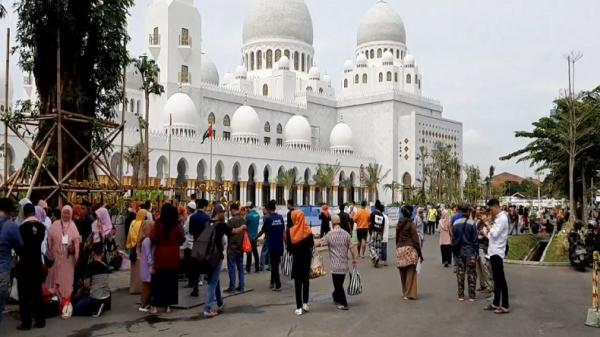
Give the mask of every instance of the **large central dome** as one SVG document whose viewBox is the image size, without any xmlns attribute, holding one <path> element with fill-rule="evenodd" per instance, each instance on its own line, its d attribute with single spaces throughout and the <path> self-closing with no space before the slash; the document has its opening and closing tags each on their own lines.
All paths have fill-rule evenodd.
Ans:
<svg viewBox="0 0 600 337">
<path fill-rule="evenodd" d="M 357 39 L 357 45 L 359 46 L 366 43 L 388 41 L 397 42 L 406 44 L 406 34 L 403 22 L 399 14 L 384 0 L 379 0 L 374 6 L 369 9 L 362 19 L 358 30 Z"/>
<path fill-rule="evenodd" d="M 288 39 L 300 41 L 308 44 L 312 46 L 313 40 L 313 30 L 312 19 L 307 6 L 303 0 L 250 0 L 243 27 L 243 44 L 247 44 L 257 40 L 275 38 Z"/>
</svg>

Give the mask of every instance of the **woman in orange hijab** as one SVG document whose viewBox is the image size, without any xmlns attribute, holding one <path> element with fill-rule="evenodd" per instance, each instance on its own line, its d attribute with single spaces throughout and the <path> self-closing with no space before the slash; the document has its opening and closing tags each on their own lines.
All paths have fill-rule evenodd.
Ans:
<svg viewBox="0 0 600 337">
<path fill-rule="evenodd" d="M 293 257 L 291 277 L 294 279 L 296 303 L 295 315 L 302 315 L 310 310 L 308 302 L 309 298 L 309 276 L 312 257 L 312 252 L 314 245 L 313 235 L 310 226 L 306 223 L 306 219 L 302 210 L 294 210 L 291 215 L 293 226 L 288 229 L 287 238 L 287 247 Z"/>
</svg>

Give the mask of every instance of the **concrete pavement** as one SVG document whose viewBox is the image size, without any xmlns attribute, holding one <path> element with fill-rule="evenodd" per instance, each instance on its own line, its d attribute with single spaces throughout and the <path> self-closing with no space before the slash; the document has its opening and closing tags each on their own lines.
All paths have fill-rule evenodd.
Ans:
<svg viewBox="0 0 600 337">
<path fill-rule="evenodd" d="M 229 336 L 241 337 L 310 336 L 316 337 L 335 336 L 443 336 L 447 337 L 478 336 L 494 337 L 519 336 L 559 337 L 568 336 L 598 336 L 600 331 L 584 326 L 587 309 L 591 302 L 591 274 L 577 272 L 565 267 L 545 267 L 514 265 L 506 265 L 512 310 L 511 314 L 498 316 L 482 310 L 487 301 L 481 299 L 474 303 L 458 302 L 456 298 L 456 280 L 451 268 L 443 268 L 440 264 L 440 256 L 437 236 L 427 236 L 424 250 L 425 262 L 419 278 L 419 299 L 415 301 L 404 301 L 401 296 L 399 274 L 392 262 L 389 267 L 374 269 L 366 260 L 362 260 L 359 269 L 362 275 L 364 290 L 362 295 L 349 298 L 350 310 L 346 312 L 336 310 L 331 299 L 332 286 L 330 275 L 311 281 L 311 312 L 299 317 L 292 314 L 295 308 L 292 282 L 287 280 L 281 293 L 273 293 L 268 288 L 268 273 L 250 274 L 246 283 L 256 291 L 226 299 L 226 314 L 209 320 L 200 317 L 200 309 L 178 310 L 170 314 L 151 316 L 137 312 L 136 302 L 139 297 L 120 292 L 114 295 L 113 310 L 98 318 L 50 319 L 46 329 L 22 333 L 14 330 L 19 321 L 5 317 L 2 336 L 53 336 L 70 337 L 115 336 Z M 395 257 L 390 246 L 388 256 Z M 227 276 L 223 272 L 221 280 L 226 282 Z"/>
</svg>

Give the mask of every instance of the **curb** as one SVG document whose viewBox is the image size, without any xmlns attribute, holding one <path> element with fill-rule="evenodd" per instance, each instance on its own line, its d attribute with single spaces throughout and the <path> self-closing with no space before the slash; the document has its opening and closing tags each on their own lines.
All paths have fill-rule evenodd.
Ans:
<svg viewBox="0 0 600 337">
<path fill-rule="evenodd" d="M 532 266 L 556 267 L 565 267 L 570 266 L 570 262 L 543 262 L 531 261 L 509 260 L 504 260 L 504 263 L 509 264 L 517 265 Z"/>
</svg>

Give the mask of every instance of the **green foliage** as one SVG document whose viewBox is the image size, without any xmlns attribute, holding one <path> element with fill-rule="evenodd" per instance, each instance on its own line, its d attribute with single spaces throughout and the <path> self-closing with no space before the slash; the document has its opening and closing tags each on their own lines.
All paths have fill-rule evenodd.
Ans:
<svg viewBox="0 0 600 337">
<path fill-rule="evenodd" d="M 392 183 L 385 184 L 383 185 L 384 191 L 390 190 L 392 194 L 392 204 L 395 203 L 395 196 L 396 192 L 400 190 L 402 187 L 403 186 L 399 183 L 395 181 L 390 182 Z"/>
<path fill-rule="evenodd" d="M 568 251 L 568 242 L 566 238 L 566 234 L 567 232 L 563 230 L 556 235 L 550 244 L 548 248 L 543 262 L 569 262 Z"/>
<path fill-rule="evenodd" d="M 432 200 L 438 203 L 456 203 L 460 201 L 461 197 L 461 165 L 459 160 L 453 152 L 452 147 L 438 141 L 431 153 L 431 162 L 427 164 L 425 172 L 428 177 L 429 184 L 428 199 Z"/>
<path fill-rule="evenodd" d="M 332 186 L 339 171 L 340 171 L 340 166 L 338 162 L 334 165 L 324 164 L 319 163 L 316 171 L 313 177 L 316 186 L 322 190 L 328 188 Z"/>
<path fill-rule="evenodd" d="M 283 170 L 279 172 L 276 179 L 278 184 L 282 185 L 290 190 L 293 186 L 298 185 L 300 184 L 300 180 L 297 176 L 297 172 L 296 169 L 291 168 L 293 169 Z"/>
<path fill-rule="evenodd" d="M 508 238 L 509 251 L 507 259 L 512 260 L 521 260 L 525 259 L 530 251 L 541 241 L 541 237 L 531 234 L 526 235 L 522 235 L 510 236 Z"/>
<path fill-rule="evenodd" d="M 481 197 L 482 193 L 481 182 L 481 176 L 480 171 L 478 167 L 473 165 L 466 165 L 464 169 L 466 177 L 464 187 L 464 196 L 469 203 L 473 204 L 477 202 Z"/>
<path fill-rule="evenodd" d="M 378 187 L 381 182 L 388 176 L 391 170 L 389 169 L 383 174 L 383 166 L 376 162 L 374 163 L 369 163 L 365 169 L 366 173 L 365 180 L 365 186 L 371 190 L 371 196 L 375 199 L 379 199 L 379 194 Z"/>
</svg>

